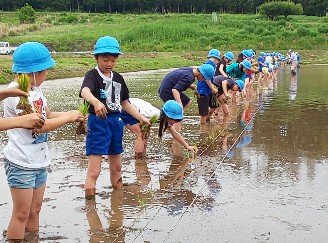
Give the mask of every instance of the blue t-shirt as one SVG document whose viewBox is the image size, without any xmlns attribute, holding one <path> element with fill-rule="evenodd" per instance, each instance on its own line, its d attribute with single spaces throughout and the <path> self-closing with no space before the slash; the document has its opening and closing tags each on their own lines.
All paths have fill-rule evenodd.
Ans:
<svg viewBox="0 0 328 243">
<path fill-rule="evenodd" d="M 263 64 L 261 64 L 265 62 L 265 61 L 263 57 L 261 55 L 258 59 L 258 63 L 259 71 L 262 71 Z"/>
<path fill-rule="evenodd" d="M 178 90 L 180 94 L 181 93 L 186 90 L 187 90 L 190 85 L 194 82 L 195 78 L 193 72 L 193 68 L 191 67 L 187 67 L 183 68 L 180 68 L 171 72 L 166 75 L 162 81 L 159 89 L 159 93 L 161 97 L 167 97 L 165 96 L 171 97 L 172 95 L 172 89 Z"/>
<path fill-rule="evenodd" d="M 197 83 L 197 90 L 199 95 L 206 96 L 210 96 L 211 92 L 211 90 L 209 86 L 207 84 L 205 80 L 199 80 Z M 209 64 L 213 66 L 215 71 L 216 67 L 216 66 L 214 62 L 210 60 L 209 60 L 205 62 L 205 64 Z M 213 81 L 213 78 L 210 80 Z"/>
</svg>

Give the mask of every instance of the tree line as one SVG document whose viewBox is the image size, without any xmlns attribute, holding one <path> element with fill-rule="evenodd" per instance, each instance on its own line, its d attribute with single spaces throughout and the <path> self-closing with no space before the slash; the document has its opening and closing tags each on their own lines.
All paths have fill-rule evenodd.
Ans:
<svg viewBox="0 0 328 243">
<path fill-rule="evenodd" d="M 0 9 L 3 11 L 15 11 L 26 5 L 27 3 L 32 6 L 35 10 L 42 11 L 71 11 L 75 12 L 114 13 L 151 13 L 155 12 L 160 13 L 209 13 L 213 12 L 228 13 L 253 14 L 258 12 L 258 7 L 263 3 L 275 1 L 273 0 L 192 0 L 54 0 L 50 1 L 38 0 L 0 0 Z M 326 16 L 326 12 L 328 5 L 328 0 L 292 0 L 292 2 L 301 4 L 306 15 Z"/>
</svg>

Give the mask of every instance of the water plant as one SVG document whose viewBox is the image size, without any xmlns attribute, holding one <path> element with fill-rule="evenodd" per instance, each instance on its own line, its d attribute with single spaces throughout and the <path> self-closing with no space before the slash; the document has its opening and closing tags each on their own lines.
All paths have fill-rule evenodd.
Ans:
<svg viewBox="0 0 328 243">
<path fill-rule="evenodd" d="M 33 111 L 31 105 L 29 104 L 28 97 L 24 96 L 20 96 L 20 99 L 16 107 L 18 109 L 23 111 L 19 114 L 21 115 L 24 115 L 33 113 Z M 29 84 L 30 84 L 28 75 L 26 74 L 18 74 L 17 76 L 17 80 L 19 89 L 27 93 L 28 93 L 29 89 Z"/>
<path fill-rule="evenodd" d="M 76 134 L 78 135 L 82 135 L 87 134 L 87 128 L 85 120 L 81 122 L 80 121 L 79 125 L 76 130 Z M 82 104 L 80 104 L 79 109 L 79 110 L 82 114 L 84 117 L 88 115 L 89 111 L 90 104 L 84 100 Z"/>
<path fill-rule="evenodd" d="M 139 205 L 142 209 L 146 208 L 147 204 L 147 202 L 145 198 L 140 198 L 138 194 L 138 201 Z"/>
<path fill-rule="evenodd" d="M 151 116 L 149 120 L 150 120 L 150 124 L 145 124 L 147 123 L 140 122 L 140 129 L 142 134 L 142 138 L 143 140 L 147 140 L 149 138 L 150 134 L 150 128 L 152 125 L 153 124 L 158 120 L 158 116 L 154 115 L 152 116 Z"/>
</svg>

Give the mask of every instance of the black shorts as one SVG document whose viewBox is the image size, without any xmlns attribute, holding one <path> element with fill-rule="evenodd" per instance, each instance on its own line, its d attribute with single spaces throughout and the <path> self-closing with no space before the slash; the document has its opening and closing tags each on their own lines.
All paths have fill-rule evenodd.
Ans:
<svg viewBox="0 0 328 243">
<path fill-rule="evenodd" d="M 199 98 L 197 99 L 199 114 L 201 116 L 207 116 L 209 112 L 209 106 L 210 96 L 199 96 Z"/>
</svg>

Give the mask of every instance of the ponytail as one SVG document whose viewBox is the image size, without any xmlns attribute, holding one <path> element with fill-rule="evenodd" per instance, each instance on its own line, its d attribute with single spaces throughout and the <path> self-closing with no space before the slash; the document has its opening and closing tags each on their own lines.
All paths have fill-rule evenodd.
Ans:
<svg viewBox="0 0 328 243">
<path fill-rule="evenodd" d="M 159 127 L 158 136 L 161 140 L 162 139 L 163 133 L 167 130 L 168 126 L 168 120 L 167 122 L 168 118 L 167 116 L 163 111 L 162 109 L 160 114 L 159 121 Z"/>
</svg>

